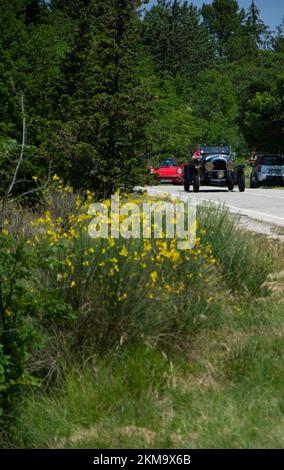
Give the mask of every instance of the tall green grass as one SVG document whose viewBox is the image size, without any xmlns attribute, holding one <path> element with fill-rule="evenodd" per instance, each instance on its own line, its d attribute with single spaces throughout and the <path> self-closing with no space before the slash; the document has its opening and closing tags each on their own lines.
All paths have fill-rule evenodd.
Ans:
<svg viewBox="0 0 284 470">
<path fill-rule="evenodd" d="M 143 447 L 212 448 L 241 448 L 284 447 L 284 410 L 283 338 L 273 323 L 258 327 L 245 325 L 235 317 L 234 328 L 229 327 L 231 319 L 216 330 L 206 330 L 187 346 L 182 354 L 168 355 L 157 347 L 142 346 L 127 348 L 122 353 L 103 360 L 95 357 L 83 367 L 66 370 L 66 376 L 61 386 L 46 393 L 37 393 L 27 399 L 18 422 L 14 430 L 14 445 L 24 447 L 91 448 Z M 271 317 L 278 322 L 283 306 L 276 302 Z M 265 306 L 258 304 L 255 308 L 255 315 L 262 317 Z"/>
<path fill-rule="evenodd" d="M 264 239 L 253 233 L 239 230 L 239 221 L 238 216 L 233 216 L 223 207 L 215 208 L 217 207 L 199 207 L 198 216 L 198 221 L 200 226 L 206 230 L 204 239 L 210 243 L 213 248 L 213 252 L 218 262 L 224 278 L 229 288 L 235 291 L 247 292 L 251 295 L 256 295 L 261 292 L 261 287 L 267 276 L 276 266 L 276 254 L 275 247 Z"/>
<path fill-rule="evenodd" d="M 143 240 L 112 243 L 101 240 L 94 246 L 84 233 L 63 245 L 55 254 L 44 250 L 42 254 L 51 253 L 51 257 L 38 264 L 39 276 L 71 305 L 77 315 L 72 325 L 43 324 L 45 334 L 50 335 L 45 347 L 30 365 L 39 364 L 38 375 L 50 377 L 55 369 L 60 370 L 56 384 L 49 380 L 48 388 L 39 390 L 24 398 L 7 445 L 23 447 L 228 447 L 277 447 L 283 445 L 283 412 L 284 408 L 282 363 L 283 297 L 271 295 L 261 287 L 270 272 L 280 269 L 277 247 L 268 241 L 239 230 L 236 218 L 224 210 L 204 207 L 198 212 L 198 247 L 189 254 L 181 253 L 178 263 L 166 262 L 161 266 L 155 262 L 159 249 L 155 243 L 146 249 Z M 60 283 L 66 254 L 73 254 L 71 275 L 76 287 Z M 148 286 L 154 269 L 157 273 L 157 281 Z M 107 275 L 114 264 L 120 268 L 114 275 Z M 130 256 L 121 258 L 120 251 L 125 246 Z M 137 263 L 135 252 L 144 253 Z M 128 294 L 119 301 L 117 295 Z"/>
</svg>

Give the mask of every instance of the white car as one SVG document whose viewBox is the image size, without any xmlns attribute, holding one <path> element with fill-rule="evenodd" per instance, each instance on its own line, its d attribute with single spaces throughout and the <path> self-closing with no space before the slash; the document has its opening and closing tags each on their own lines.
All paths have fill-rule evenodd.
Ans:
<svg viewBox="0 0 284 470">
<path fill-rule="evenodd" d="M 253 166 L 253 167 L 250 179 L 250 188 L 256 188 L 262 184 L 271 184 L 282 185 L 284 182 L 284 155 L 278 154 L 260 154 L 257 159 Z"/>
</svg>

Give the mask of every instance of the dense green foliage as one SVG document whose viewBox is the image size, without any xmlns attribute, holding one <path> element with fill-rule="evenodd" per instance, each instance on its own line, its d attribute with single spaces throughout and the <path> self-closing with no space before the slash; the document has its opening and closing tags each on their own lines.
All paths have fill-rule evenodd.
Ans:
<svg viewBox="0 0 284 470">
<path fill-rule="evenodd" d="M 143 11 L 144 0 L 0 0 L 0 10 L 0 420 L 3 433 L 16 415 L 19 395 L 43 378 L 48 383 L 58 376 L 66 359 L 83 362 L 135 342 L 162 348 L 168 352 L 190 341 L 200 325 L 215 324 L 225 307 L 220 300 L 220 286 L 225 286 L 229 295 L 256 296 L 262 294 L 261 286 L 272 267 L 270 250 L 262 250 L 250 237 L 239 233 L 231 219 L 218 213 L 203 214 L 200 246 L 187 257 L 160 245 L 148 248 L 141 239 L 123 246 L 101 241 L 94 247 L 86 233 L 87 209 L 94 198 L 107 198 L 116 190 L 128 191 L 147 178 L 144 156 L 174 154 L 183 161 L 198 144 L 231 144 L 241 157 L 252 149 L 284 151 L 284 23 L 280 24 L 275 34 L 269 32 L 254 1 L 247 11 L 240 9 L 237 0 L 215 0 L 199 9 L 187 2 L 159 0 L 151 9 Z M 227 368 L 233 376 L 242 365 L 233 352 Z M 60 195 L 53 193 L 52 178 L 56 182 L 60 176 Z M 28 193 L 32 195 L 24 206 L 19 205 L 18 198 Z M 184 277 L 191 295 L 182 295 Z M 249 345 L 238 353 L 243 361 Z M 200 280 L 203 276 L 206 288 L 200 290 Z M 156 263 L 159 258 L 165 261 L 162 266 Z M 132 254 L 123 260 L 124 252 Z M 168 251 L 175 264 L 169 262 Z"/>
<path fill-rule="evenodd" d="M 5 433 L 17 419 L 21 397 L 34 386 L 60 384 L 65 366 L 88 363 L 93 356 L 106 357 L 125 348 L 148 344 L 170 354 L 181 349 L 206 328 L 215 328 L 225 314 L 227 301 L 233 295 L 246 303 L 266 293 L 262 285 L 270 272 L 277 268 L 277 247 L 266 249 L 248 234 L 240 232 L 235 221 L 226 211 L 210 208 L 200 208 L 196 247 L 191 250 L 177 250 L 177 239 L 123 239 L 105 238 L 91 239 L 86 230 L 93 216 L 86 214 L 94 194 L 76 194 L 60 180 L 44 191 L 41 205 L 36 209 L 11 206 L 7 212 L 0 242 L 0 419 L 2 430 L 0 441 L 5 438 Z M 132 196 L 126 201 L 136 203 L 151 202 L 151 198 Z"/>
<path fill-rule="evenodd" d="M 22 118 L 19 100 L 24 95 L 27 120 L 27 156 L 29 160 L 25 188 L 33 188 L 32 173 L 45 181 L 50 160 L 54 170 L 76 187 L 89 187 L 104 197 L 117 187 L 129 188 L 144 178 L 143 154 L 175 153 L 180 160 L 186 158 L 189 151 L 202 142 L 217 144 L 224 142 L 232 144 L 237 151 L 244 154 L 254 147 L 260 150 L 283 150 L 283 74 L 284 68 L 283 21 L 273 35 L 261 19 L 261 13 L 253 0 L 247 12 L 239 7 L 237 0 L 215 0 L 210 4 L 204 4 L 201 10 L 187 2 L 159 0 L 152 8 L 143 11 L 143 2 L 123 0 L 55 0 L 48 2 L 41 0 L 2 0 L 0 7 L 0 138 L 1 192 L 5 189 L 17 159 L 16 144 L 21 142 Z"/>
<path fill-rule="evenodd" d="M 280 333 L 283 326 L 283 271 L 269 276 L 265 286 L 275 293 L 269 296 L 263 284 L 269 272 L 283 269 L 283 250 L 264 238 L 240 231 L 236 220 L 225 211 L 201 207 L 199 215 L 199 243 L 191 252 L 165 249 L 166 241 L 133 239 L 124 240 L 104 239 L 93 240 L 86 235 L 79 221 L 84 214 L 81 196 L 53 188 L 46 196 L 45 206 L 39 208 L 36 219 L 32 211 L 26 212 L 25 225 L 33 221 L 33 230 L 30 234 L 33 250 L 37 255 L 36 277 L 53 296 L 44 295 L 45 304 L 34 291 L 33 311 L 22 317 L 22 311 L 26 306 L 24 292 L 15 291 L 14 299 L 23 306 L 18 318 L 22 318 L 21 331 L 27 362 L 24 368 L 50 387 L 31 389 L 30 385 L 38 383 L 30 376 L 22 376 L 14 386 L 23 399 L 18 401 L 16 418 L 11 424 L 9 445 L 25 447 L 167 447 L 280 447 L 283 442 L 283 433 L 279 421 L 283 415 L 283 347 Z M 48 336 L 48 341 L 34 341 L 31 351 L 28 335 L 22 336 L 32 317 L 39 335 Z M 66 238 L 59 229 L 72 219 Z M 19 346 L 11 352 L 15 364 L 21 356 L 16 355 Z M 16 321 L 9 310 L 7 321 Z M 72 305 L 71 313 L 65 308 Z M 0 355 L 0 364 L 5 363 Z"/>
</svg>

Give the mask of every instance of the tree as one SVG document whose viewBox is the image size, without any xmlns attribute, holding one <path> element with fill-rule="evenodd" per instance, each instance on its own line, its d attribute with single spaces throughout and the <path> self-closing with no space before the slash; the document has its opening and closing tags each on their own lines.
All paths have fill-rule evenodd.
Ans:
<svg viewBox="0 0 284 470">
<path fill-rule="evenodd" d="M 278 27 L 277 26 L 276 35 L 273 40 L 272 43 L 274 50 L 277 52 L 283 53 L 284 51 L 284 18 L 283 16 L 282 22 Z"/>
<path fill-rule="evenodd" d="M 60 12 L 76 20 L 82 14 L 82 10 L 85 10 L 89 8 L 91 1 L 92 0 L 51 0 L 50 5 L 51 3 L 51 9 L 56 12 Z"/>
<path fill-rule="evenodd" d="M 200 129 L 202 141 L 212 145 L 218 145 L 225 143 L 234 147 L 241 147 L 243 143 L 240 134 L 238 126 L 238 114 L 239 110 L 237 97 L 234 86 L 230 79 L 218 71 L 211 70 L 203 74 L 192 96 L 193 103 L 193 114 Z"/>
<path fill-rule="evenodd" d="M 260 10 L 258 9 L 254 0 L 252 2 L 248 10 L 245 27 L 246 31 L 250 34 L 253 40 L 256 51 L 265 44 L 264 38 L 268 33 L 268 28 L 260 18 Z"/>
<path fill-rule="evenodd" d="M 272 83 L 269 91 L 262 92 L 257 92 L 253 98 L 248 102 L 248 109 L 245 115 L 244 129 L 247 140 L 251 145 L 261 151 L 278 152 L 283 152 L 284 142 L 284 73 L 282 73 Z"/>
<path fill-rule="evenodd" d="M 51 149 L 56 156 L 57 166 L 61 174 L 65 174 L 73 185 L 77 187 L 87 186 L 95 189 L 97 196 L 107 197 L 117 188 L 131 189 L 139 180 L 139 175 L 144 169 L 141 155 L 145 149 L 145 127 L 149 120 L 149 112 L 151 105 L 147 76 L 148 60 L 144 53 L 139 35 L 140 25 L 137 9 L 140 3 L 127 0 L 93 0 L 83 15 L 88 19 L 88 31 L 86 38 L 86 47 L 82 51 L 80 42 L 75 42 L 69 58 L 69 70 L 73 70 L 72 78 L 70 73 L 66 75 L 67 93 L 62 98 L 62 122 L 52 135 Z M 78 30 L 82 27 L 83 16 L 77 24 Z M 75 36 L 80 41 L 80 35 Z M 70 80 L 74 81 L 70 87 Z"/>
<path fill-rule="evenodd" d="M 165 76 L 169 75 L 175 77 L 178 75 L 182 75 L 192 80 L 196 80 L 200 73 L 211 65 L 213 61 L 213 48 L 207 30 L 200 22 L 200 15 L 197 8 L 187 2 L 182 3 L 176 0 L 169 2 L 165 0 L 158 0 L 158 4 L 150 9 L 145 15 L 143 22 L 143 40 L 145 45 L 151 53 L 153 55 L 157 69 L 160 75 Z"/>
<path fill-rule="evenodd" d="M 153 119 L 147 127 L 147 139 L 152 154 L 157 155 L 165 154 L 174 155 L 180 160 L 186 160 L 189 155 L 189 151 L 200 142 L 202 135 L 202 131 L 193 113 L 192 104 L 189 96 L 178 96 L 176 89 L 176 80 L 170 79 L 165 80 L 160 80 L 157 84 L 154 114 Z"/>
<path fill-rule="evenodd" d="M 232 43 L 240 38 L 242 30 L 242 25 L 245 18 L 245 13 L 244 9 L 240 9 L 237 0 L 213 0 L 212 4 L 203 4 L 202 10 L 201 10 L 205 25 L 208 29 L 209 32 L 215 40 L 216 50 L 217 54 L 220 58 L 224 57 L 230 59 L 232 52 Z"/>
</svg>

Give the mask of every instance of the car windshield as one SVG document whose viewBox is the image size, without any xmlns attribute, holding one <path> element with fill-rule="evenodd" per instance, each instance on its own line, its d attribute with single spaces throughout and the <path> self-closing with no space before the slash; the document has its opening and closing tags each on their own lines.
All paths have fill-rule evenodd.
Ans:
<svg viewBox="0 0 284 470">
<path fill-rule="evenodd" d="M 168 159 L 164 159 L 160 160 L 159 166 L 162 167 L 167 167 L 176 166 L 174 167 L 178 166 L 177 161 L 175 159 L 169 158 Z"/>
<path fill-rule="evenodd" d="M 284 165 L 284 156 L 278 155 L 267 155 L 262 157 L 262 164 L 265 165 L 269 166 L 270 165 Z"/>
<path fill-rule="evenodd" d="M 200 151 L 201 155 L 218 154 L 230 155 L 230 147 L 228 146 L 221 146 L 217 147 L 200 147 Z"/>
</svg>

